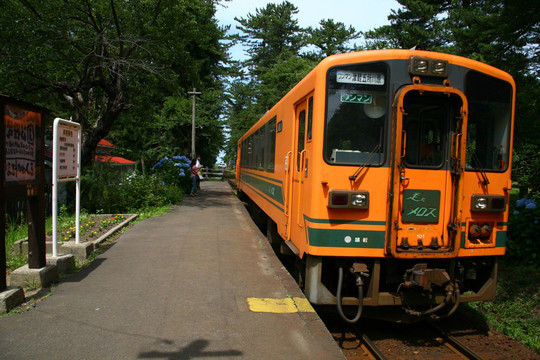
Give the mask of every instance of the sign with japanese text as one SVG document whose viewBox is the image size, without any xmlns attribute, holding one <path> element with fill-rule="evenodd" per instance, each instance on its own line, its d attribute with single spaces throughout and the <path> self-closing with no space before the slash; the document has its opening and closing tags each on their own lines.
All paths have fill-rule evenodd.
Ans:
<svg viewBox="0 0 540 360">
<path fill-rule="evenodd" d="M 403 200 L 402 221 L 408 223 L 439 223 L 440 199 L 440 190 L 427 190 L 419 189 L 417 190 L 407 189 L 403 191 Z"/>
<path fill-rule="evenodd" d="M 41 114 L 23 109 L 12 105 L 4 105 L 4 128 L 5 174 L 5 180 L 6 184 L 14 184 L 23 185 L 31 183 L 35 180 L 40 171 L 40 167 L 37 160 L 39 141 L 38 136 L 41 125 Z"/>
<path fill-rule="evenodd" d="M 76 178 L 78 176 L 79 158 L 80 134 L 80 124 L 61 119 L 56 119 L 55 124 L 56 128 L 54 156 L 56 160 L 56 175 L 58 179 Z"/>
</svg>

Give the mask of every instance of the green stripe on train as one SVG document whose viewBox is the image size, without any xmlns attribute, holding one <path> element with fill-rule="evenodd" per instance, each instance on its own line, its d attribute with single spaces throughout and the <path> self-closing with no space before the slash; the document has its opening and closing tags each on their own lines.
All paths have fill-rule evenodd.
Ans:
<svg viewBox="0 0 540 360">
<path fill-rule="evenodd" d="M 240 175 L 240 180 L 244 182 L 260 192 L 265 195 L 271 198 L 282 205 L 284 205 L 282 186 L 274 184 L 261 178 L 250 175 L 243 172 Z"/>
<path fill-rule="evenodd" d="M 385 231 L 355 230 L 342 230 L 322 229 L 308 228 L 309 245 L 313 246 L 324 247 L 337 247 L 383 249 L 385 245 Z"/>
</svg>

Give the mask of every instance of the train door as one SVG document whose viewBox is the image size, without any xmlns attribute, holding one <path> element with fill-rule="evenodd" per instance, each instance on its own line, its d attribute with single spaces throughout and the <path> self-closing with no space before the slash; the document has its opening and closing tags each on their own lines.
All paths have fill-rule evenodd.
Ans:
<svg viewBox="0 0 540 360">
<path fill-rule="evenodd" d="M 292 238 L 299 239 L 298 235 L 302 235 L 304 206 L 304 180 L 307 176 L 307 166 L 308 160 L 306 154 L 306 130 L 308 126 L 308 100 L 303 100 L 295 106 L 295 134 L 290 166 L 290 170 L 292 173 L 291 190 L 289 206 L 288 230 L 288 239 Z"/>
<path fill-rule="evenodd" d="M 394 102 L 395 140 L 394 156 L 392 162 L 392 176 L 393 195 L 389 226 L 391 227 L 387 244 L 387 251 L 394 257 L 408 258 L 430 256 L 436 253 L 442 256 L 453 256 L 459 248 L 456 244 L 459 235 L 462 184 L 461 175 L 464 164 L 464 142 L 466 125 L 467 103 L 465 96 L 460 91 L 448 87 L 428 86 L 417 84 L 404 88 L 397 94 Z"/>
</svg>

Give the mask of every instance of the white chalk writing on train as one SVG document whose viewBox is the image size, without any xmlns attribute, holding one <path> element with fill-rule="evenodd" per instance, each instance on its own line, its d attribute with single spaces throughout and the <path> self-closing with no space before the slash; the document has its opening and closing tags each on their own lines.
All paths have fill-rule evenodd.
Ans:
<svg viewBox="0 0 540 360">
<path fill-rule="evenodd" d="M 427 217 L 431 216 L 435 218 L 437 218 L 437 217 L 435 213 L 437 209 L 438 208 L 432 208 L 418 207 L 409 211 L 407 215 L 414 215 L 418 217 Z"/>
<path fill-rule="evenodd" d="M 422 195 L 419 193 L 414 193 L 414 194 L 410 196 L 410 197 L 406 199 L 409 200 L 416 202 L 425 202 L 426 199 L 422 197 L 419 197 Z"/>
</svg>

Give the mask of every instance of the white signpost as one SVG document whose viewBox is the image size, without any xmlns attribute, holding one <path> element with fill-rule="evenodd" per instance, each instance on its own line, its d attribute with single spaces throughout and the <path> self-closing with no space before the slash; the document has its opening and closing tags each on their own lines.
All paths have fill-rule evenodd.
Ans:
<svg viewBox="0 0 540 360">
<path fill-rule="evenodd" d="M 55 118 L 53 128 L 53 154 L 52 177 L 52 231 L 53 235 L 52 244 L 52 253 L 53 257 L 58 256 L 57 247 L 57 229 L 58 203 L 58 183 L 72 181 L 76 181 L 76 202 L 75 206 L 76 214 L 76 244 L 80 243 L 80 182 L 81 168 L 80 164 L 81 152 L 81 126 L 77 123 L 59 118 Z"/>
</svg>

